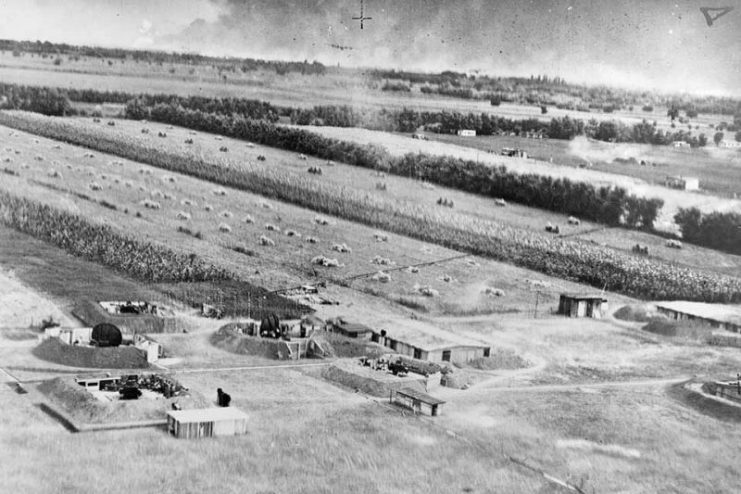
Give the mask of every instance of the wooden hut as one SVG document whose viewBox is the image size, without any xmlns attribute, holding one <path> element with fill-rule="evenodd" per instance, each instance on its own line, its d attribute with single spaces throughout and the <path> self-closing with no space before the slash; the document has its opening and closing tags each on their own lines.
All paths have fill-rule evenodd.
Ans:
<svg viewBox="0 0 741 494">
<path fill-rule="evenodd" d="M 168 431 L 176 437 L 180 438 L 193 439 L 207 437 L 239 435 L 247 433 L 247 415 L 240 410 L 232 407 L 222 407 L 218 408 L 198 409 L 167 411 L 167 417 Z"/>
<path fill-rule="evenodd" d="M 600 318 L 607 314 L 608 308 L 607 300 L 602 294 L 581 294 L 567 293 L 560 295 L 558 314 L 564 315 L 568 317 L 577 317 Z"/>
</svg>

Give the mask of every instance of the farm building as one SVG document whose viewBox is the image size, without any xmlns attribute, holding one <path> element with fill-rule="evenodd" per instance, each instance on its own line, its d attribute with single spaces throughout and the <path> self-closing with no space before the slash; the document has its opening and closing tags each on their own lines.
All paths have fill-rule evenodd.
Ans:
<svg viewBox="0 0 741 494">
<path fill-rule="evenodd" d="M 724 148 L 741 148 L 741 142 L 737 141 L 725 140 L 721 140 L 718 146 Z"/>
<path fill-rule="evenodd" d="M 426 405 L 429 409 L 431 416 L 439 416 L 441 407 L 446 402 L 422 392 L 416 390 L 412 388 L 403 388 L 398 390 L 391 390 L 390 401 L 401 404 L 410 408 L 416 413 L 422 413 L 422 405 Z"/>
<path fill-rule="evenodd" d="M 476 132 L 475 130 L 465 129 L 460 129 L 456 132 L 458 136 L 469 137 L 474 137 L 476 136 Z"/>
<path fill-rule="evenodd" d="M 147 361 L 151 363 L 156 361 L 164 356 L 164 349 L 161 344 L 146 335 L 136 334 L 133 339 L 135 347 L 147 353 Z"/>
<path fill-rule="evenodd" d="M 488 357 L 490 353 L 490 346 L 484 343 L 443 330 L 418 320 L 390 321 L 382 331 L 374 331 L 371 340 L 389 348 L 396 353 L 431 362 L 466 362 L 481 357 Z"/>
<path fill-rule="evenodd" d="M 373 329 L 360 323 L 350 322 L 340 317 L 327 321 L 326 329 L 329 331 L 335 332 L 351 338 L 355 338 L 370 339 L 373 333 Z"/>
<path fill-rule="evenodd" d="M 511 157 L 515 157 L 526 158 L 528 157 L 527 152 L 521 149 L 517 148 L 502 148 L 501 155 Z"/>
<path fill-rule="evenodd" d="M 699 190 L 699 179 L 695 177 L 669 176 L 667 176 L 665 180 L 665 186 L 676 189 L 685 190 Z"/>
<path fill-rule="evenodd" d="M 45 329 L 45 337 L 57 338 L 61 341 L 69 345 L 78 344 L 89 344 L 92 336 L 92 328 L 67 328 L 54 327 Z"/>
<path fill-rule="evenodd" d="M 673 147 L 678 148 L 689 148 L 691 147 L 689 143 L 685 141 L 673 141 L 672 144 Z"/>
<path fill-rule="evenodd" d="M 221 407 L 217 408 L 180 410 L 167 411 L 167 426 L 170 433 L 179 438 L 191 439 L 207 437 L 241 435 L 247 433 L 247 415 L 238 409 L 231 407 Z"/>
<path fill-rule="evenodd" d="M 601 318 L 608 312 L 608 304 L 603 295 L 597 294 L 583 294 L 572 293 L 568 294 L 560 294 L 559 305 L 557 313 L 570 317 L 576 317 Z"/>
<path fill-rule="evenodd" d="M 719 304 L 712 304 L 697 302 L 672 301 L 657 303 L 656 305 L 658 312 L 667 316 L 672 319 L 679 320 L 698 321 L 713 327 L 739 333 L 741 332 L 741 309 L 734 306 Z"/>
</svg>

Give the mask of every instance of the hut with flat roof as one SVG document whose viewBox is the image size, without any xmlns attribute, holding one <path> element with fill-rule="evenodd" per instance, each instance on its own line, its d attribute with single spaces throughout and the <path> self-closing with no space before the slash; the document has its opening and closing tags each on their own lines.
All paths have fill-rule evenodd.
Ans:
<svg viewBox="0 0 741 494">
<path fill-rule="evenodd" d="M 741 333 L 741 308 L 732 305 L 701 303 L 703 302 L 673 301 L 661 302 L 656 304 L 658 312 L 672 319 L 679 320 L 696 321 L 707 325 L 713 328 L 717 328 L 737 333 Z"/>
<path fill-rule="evenodd" d="M 230 407 L 182 410 L 167 411 L 167 423 L 168 431 L 177 438 L 194 439 L 208 437 L 240 435 L 247 433 L 247 415 L 239 409 Z"/>
<path fill-rule="evenodd" d="M 576 293 L 565 293 L 560 295 L 559 304 L 557 313 L 569 317 L 574 317 L 601 318 L 608 313 L 608 305 L 607 300 L 602 294 Z"/>
<path fill-rule="evenodd" d="M 418 320 L 398 320 L 389 322 L 383 325 L 385 329 L 381 331 L 374 331 L 371 340 L 391 349 L 393 352 L 422 360 L 433 362 L 466 362 L 481 357 L 488 357 L 490 353 L 490 345 L 452 332 L 443 330 L 435 326 Z"/>
</svg>

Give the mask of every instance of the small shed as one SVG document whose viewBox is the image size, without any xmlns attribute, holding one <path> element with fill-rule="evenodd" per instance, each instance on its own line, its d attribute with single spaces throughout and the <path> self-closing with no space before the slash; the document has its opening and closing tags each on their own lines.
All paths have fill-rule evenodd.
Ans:
<svg viewBox="0 0 741 494">
<path fill-rule="evenodd" d="M 607 299 L 601 294 L 589 294 L 568 293 L 560 295 L 558 313 L 570 317 L 576 317 L 601 318 L 607 313 L 608 309 Z"/>
<path fill-rule="evenodd" d="M 476 130 L 466 129 L 460 129 L 456 132 L 458 136 L 471 137 L 475 137 L 476 135 Z"/>
<path fill-rule="evenodd" d="M 439 416 L 444 401 L 427 394 L 411 388 L 403 388 L 398 390 L 392 390 L 390 396 L 390 401 L 409 407 L 416 413 L 422 413 L 422 405 L 428 406 L 431 416 Z"/>
<path fill-rule="evenodd" d="M 216 408 L 167 411 L 167 426 L 170 433 L 178 438 L 193 439 L 207 437 L 241 435 L 247 433 L 247 415 L 240 410 L 232 407 L 220 407 Z"/>
</svg>

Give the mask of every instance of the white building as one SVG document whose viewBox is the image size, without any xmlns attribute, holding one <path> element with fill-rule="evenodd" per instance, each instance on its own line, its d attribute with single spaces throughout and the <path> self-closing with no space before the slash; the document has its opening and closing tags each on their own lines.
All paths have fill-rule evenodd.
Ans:
<svg viewBox="0 0 741 494">
<path fill-rule="evenodd" d="M 683 190 L 699 190 L 699 179 L 695 177 L 671 176 L 667 176 L 665 181 L 665 185 L 671 188 Z"/>
<path fill-rule="evenodd" d="M 460 129 L 456 132 L 458 136 L 469 137 L 475 137 L 476 135 L 476 131 L 474 130 L 464 129 Z"/>
</svg>

